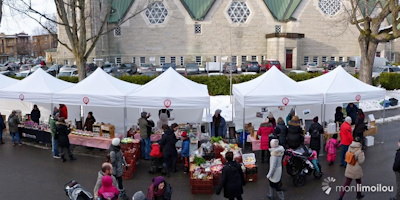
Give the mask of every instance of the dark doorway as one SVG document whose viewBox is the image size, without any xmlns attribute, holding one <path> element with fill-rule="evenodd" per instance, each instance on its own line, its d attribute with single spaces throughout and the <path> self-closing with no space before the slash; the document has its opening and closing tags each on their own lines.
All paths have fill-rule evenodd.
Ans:
<svg viewBox="0 0 400 200">
<path fill-rule="evenodd" d="M 286 68 L 292 68 L 293 66 L 293 50 L 291 49 L 286 49 Z"/>
</svg>

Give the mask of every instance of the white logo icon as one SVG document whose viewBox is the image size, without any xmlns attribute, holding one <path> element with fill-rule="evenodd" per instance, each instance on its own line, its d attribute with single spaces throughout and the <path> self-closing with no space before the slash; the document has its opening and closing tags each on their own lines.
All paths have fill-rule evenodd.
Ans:
<svg viewBox="0 0 400 200">
<path fill-rule="evenodd" d="M 332 189 L 332 186 L 331 188 L 330 184 L 335 182 L 336 180 L 335 178 L 331 177 L 327 177 L 327 179 L 326 177 L 322 183 L 322 189 L 326 195 L 329 195 Z"/>
</svg>

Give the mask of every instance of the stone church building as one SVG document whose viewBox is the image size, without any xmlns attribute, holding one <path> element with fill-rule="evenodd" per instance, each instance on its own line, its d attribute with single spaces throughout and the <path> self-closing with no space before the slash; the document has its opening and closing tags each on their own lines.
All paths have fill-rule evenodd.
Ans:
<svg viewBox="0 0 400 200">
<path fill-rule="evenodd" d="M 88 62 L 96 61 L 100 65 L 105 62 L 118 63 L 134 63 L 138 65 L 148 63 L 159 65 L 166 63 L 175 63 L 180 66 L 189 63 L 197 63 L 204 66 L 206 62 L 237 62 L 240 66 L 241 62 L 253 60 L 260 62 L 267 59 L 276 59 L 280 61 L 283 67 L 295 69 L 308 62 L 322 63 L 330 60 L 341 61 L 346 61 L 351 57 L 360 55 L 359 46 L 357 40 L 359 33 L 355 27 L 348 22 L 348 15 L 343 0 L 160 0 L 148 5 L 149 0 L 112 0 L 112 12 L 107 24 L 108 29 L 116 28 L 100 38 Z M 382 44 L 378 48 L 377 56 L 384 57 L 391 61 L 399 59 L 400 45 L 395 45 L 396 41 Z M 73 57 L 62 45 L 58 45 L 56 61 L 61 64 L 73 64 Z M 100 24 L 99 20 L 104 13 L 96 0 L 96 5 L 90 5 L 96 16 L 92 20 L 89 30 L 98 30 Z M 60 39 L 67 38 L 60 28 L 59 35 Z M 131 18 L 135 13 L 139 13 Z"/>
</svg>

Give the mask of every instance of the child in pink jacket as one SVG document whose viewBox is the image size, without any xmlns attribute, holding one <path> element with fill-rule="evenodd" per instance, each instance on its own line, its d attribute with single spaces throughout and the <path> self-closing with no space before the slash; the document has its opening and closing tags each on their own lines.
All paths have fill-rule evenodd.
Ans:
<svg viewBox="0 0 400 200">
<path fill-rule="evenodd" d="M 333 164 L 336 159 L 336 154 L 338 146 L 340 145 L 337 139 L 338 135 L 336 134 L 334 134 L 328 141 L 326 144 L 325 149 L 325 150 L 327 153 L 327 160 L 330 166 L 333 165 Z"/>
</svg>

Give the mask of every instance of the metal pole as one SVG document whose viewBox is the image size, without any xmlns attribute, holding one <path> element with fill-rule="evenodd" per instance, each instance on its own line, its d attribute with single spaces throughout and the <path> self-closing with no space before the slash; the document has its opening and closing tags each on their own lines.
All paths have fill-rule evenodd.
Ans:
<svg viewBox="0 0 400 200">
<path fill-rule="evenodd" d="M 242 128 L 243 132 L 243 139 L 242 137 L 243 141 L 243 152 L 245 149 L 245 105 L 243 105 L 243 130 Z"/>
<path fill-rule="evenodd" d="M 124 131 L 123 135 L 125 136 L 126 133 L 127 135 L 127 112 L 126 99 L 126 95 L 124 98 L 124 105 L 125 103 L 124 108 L 124 112 L 123 110 L 124 114 Z"/>
</svg>

